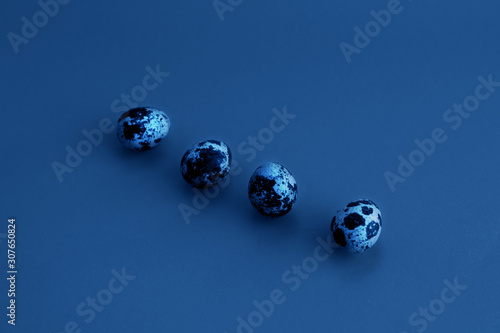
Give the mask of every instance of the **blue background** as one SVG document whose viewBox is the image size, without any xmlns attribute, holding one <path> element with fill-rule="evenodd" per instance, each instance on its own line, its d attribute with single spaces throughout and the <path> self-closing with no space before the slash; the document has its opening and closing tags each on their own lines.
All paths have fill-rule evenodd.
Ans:
<svg viewBox="0 0 500 333">
<path fill-rule="evenodd" d="M 65 324 L 74 321 L 82 332 L 237 332 L 237 317 L 247 318 L 256 309 L 253 302 L 267 300 L 274 289 L 282 290 L 286 299 L 254 332 L 417 332 L 422 326 L 410 325 L 409 316 L 439 297 L 447 279 L 468 287 L 426 328 L 427 332 L 500 332 L 499 201 L 499 165 L 500 87 L 455 130 L 442 119 L 446 110 L 474 93 L 479 75 L 500 82 L 498 1 L 402 0 L 402 11 L 348 63 L 339 46 L 342 41 L 353 45 L 354 27 L 362 27 L 373 18 L 369 11 L 386 9 L 388 1 L 245 1 L 224 13 L 222 22 L 211 1 L 149 1 L 73 1 L 59 7 L 59 12 L 16 54 L 6 34 L 21 34 L 23 15 L 30 19 L 40 8 L 36 1 L 1 2 L 0 93 L 2 97 L 0 228 L 0 316 L 0 332 L 65 332 Z M 153 150 L 140 154 L 121 148 L 113 132 L 59 182 L 51 163 L 65 163 L 67 145 L 74 149 L 84 137 L 81 131 L 96 129 L 103 118 L 118 119 L 110 103 L 143 82 L 147 66 L 157 67 L 170 74 L 139 103 L 165 110 L 173 123 L 166 141 Z M 319 237 L 327 239 L 331 217 L 348 202 L 365 196 L 380 204 L 385 225 L 376 247 L 361 255 L 349 255 L 337 250 L 293 291 L 281 276 L 313 254 Z M 241 167 L 227 187 L 186 224 L 178 205 L 192 205 L 194 193 L 180 175 L 179 164 L 184 151 L 197 141 L 212 138 L 227 142 Z M 276 221 L 261 217 L 249 204 L 246 192 L 248 179 L 257 166 L 266 161 L 280 161 L 293 173 L 299 184 L 299 199 L 291 214 Z M 429 138 L 435 128 L 443 128 L 448 138 L 392 192 L 383 174 L 387 171 L 397 173 L 399 154 L 406 158 L 417 148 L 414 141 Z M 17 326 L 7 325 L 6 238 L 8 217 L 17 218 Z M 134 279 L 88 323 L 75 310 L 88 297 L 95 297 L 123 267 Z M 274 110 L 284 109 L 296 116 L 254 159 L 238 152 L 238 146 L 270 125 Z"/>
</svg>

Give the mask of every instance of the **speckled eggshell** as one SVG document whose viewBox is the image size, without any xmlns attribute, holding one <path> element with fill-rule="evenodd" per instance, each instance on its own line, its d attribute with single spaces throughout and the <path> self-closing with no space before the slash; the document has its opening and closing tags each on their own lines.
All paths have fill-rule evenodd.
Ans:
<svg viewBox="0 0 500 333">
<path fill-rule="evenodd" d="M 184 179 L 195 188 L 208 188 L 216 185 L 227 176 L 230 170 L 232 157 L 231 150 L 225 143 L 214 140 L 208 140 L 197 143 L 185 153 L 181 161 L 181 172 Z"/>
<path fill-rule="evenodd" d="M 380 235 L 382 227 L 382 222 L 381 213 L 378 207 L 373 201 L 366 199 L 362 199 L 350 203 L 342 210 L 338 211 L 331 223 L 331 228 L 335 242 L 340 246 L 345 248 L 352 253 L 361 253 L 372 247 L 377 241 Z"/>
<path fill-rule="evenodd" d="M 163 138 L 167 135 L 170 127 L 170 121 L 167 115 L 163 111 L 148 107 L 141 107 L 132 109 L 122 114 L 118 120 L 117 133 L 118 139 L 122 145 L 131 150 L 136 151 L 143 151 L 151 149 L 158 145 Z"/>
<path fill-rule="evenodd" d="M 277 163 L 271 162 L 262 165 L 256 169 L 249 182 L 248 193 L 251 204 L 263 215 L 271 217 L 279 217 L 289 213 L 297 199 L 298 191 L 296 181 L 290 172 L 283 166 Z"/>
</svg>

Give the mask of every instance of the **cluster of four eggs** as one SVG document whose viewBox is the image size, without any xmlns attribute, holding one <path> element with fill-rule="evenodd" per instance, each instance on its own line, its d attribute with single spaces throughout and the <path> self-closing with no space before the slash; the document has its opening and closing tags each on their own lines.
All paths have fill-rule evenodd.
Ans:
<svg viewBox="0 0 500 333">
<path fill-rule="evenodd" d="M 263 215 L 271 217 L 280 217 L 290 212 L 297 198 L 298 191 L 296 181 L 290 172 L 281 164 L 270 162 L 262 165 L 256 169 L 250 179 L 248 187 L 248 193 L 251 204 Z M 380 212 L 373 202 L 365 200 L 359 202 L 361 207 L 347 205 L 346 209 L 339 211 L 332 222 L 332 229 L 335 241 L 340 245 L 355 253 L 362 252 L 371 247 L 377 241 L 381 228 L 381 221 Z M 231 150 L 225 143 L 214 140 L 206 140 L 198 143 L 186 151 L 181 161 L 181 172 L 183 177 L 188 183 L 197 188 L 206 188 L 215 186 L 228 175 L 231 167 Z M 158 145 L 168 133 L 170 126 L 170 120 L 164 112 L 153 108 L 143 107 L 129 110 L 118 119 L 117 136 L 122 145 L 131 150 L 138 151 L 148 150 Z M 350 220 L 356 221 L 355 225 Z"/>
</svg>

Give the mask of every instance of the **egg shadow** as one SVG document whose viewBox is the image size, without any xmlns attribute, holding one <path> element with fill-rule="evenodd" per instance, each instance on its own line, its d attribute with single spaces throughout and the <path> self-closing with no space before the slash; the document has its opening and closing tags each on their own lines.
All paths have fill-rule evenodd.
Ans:
<svg viewBox="0 0 500 333">
<path fill-rule="evenodd" d="M 375 244 L 373 247 L 362 253 L 351 253 L 344 248 L 340 247 L 336 248 L 327 261 L 330 265 L 330 268 L 335 270 L 336 274 L 346 281 L 361 282 L 369 278 L 371 274 L 375 273 L 380 270 L 380 266 L 383 259 L 383 247 L 379 244 Z"/>
<path fill-rule="evenodd" d="M 311 216 L 307 215 L 311 221 L 309 229 L 302 231 L 307 233 L 305 246 L 309 248 L 310 256 L 318 255 L 325 256 L 328 254 L 328 258 L 320 263 L 319 267 L 319 271 L 323 271 L 323 274 L 328 274 L 336 277 L 347 284 L 363 282 L 379 270 L 383 259 L 383 247 L 377 243 L 370 249 L 362 253 L 355 254 L 336 244 L 333 238 L 333 233 L 330 227 L 331 226 L 332 212 L 322 211 Z M 321 250 L 315 250 L 319 248 L 320 246 Z"/>
<path fill-rule="evenodd" d="M 169 148 L 167 142 L 160 142 L 160 144 L 146 151 L 134 151 L 126 148 L 122 145 L 120 143 L 116 137 L 116 133 L 112 132 L 105 137 L 103 143 L 112 156 L 116 159 L 118 163 L 127 163 L 125 164 L 141 168 L 150 168 L 155 167 L 161 162 Z M 164 141 L 168 141 L 166 138 Z"/>
<path fill-rule="evenodd" d="M 272 230 L 274 235 L 277 237 L 282 237 L 285 235 L 292 235 L 299 226 L 298 218 L 294 213 L 293 209 L 287 214 L 284 216 L 276 218 L 268 217 L 261 214 L 252 206 L 248 197 L 248 180 L 250 176 L 245 174 L 231 176 L 229 185 L 223 190 L 225 194 L 219 195 L 221 200 L 228 209 L 231 209 L 231 215 L 241 221 L 245 221 L 247 225 L 241 227 L 246 229 L 249 225 L 254 228 L 264 228 L 268 230 Z M 231 195 L 227 194 L 230 190 Z"/>
<path fill-rule="evenodd" d="M 272 217 L 266 216 L 258 212 L 250 203 L 248 197 L 245 196 L 244 200 L 241 201 L 239 205 L 244 205 L 245 209 L 238 209 L 238 214 L 253 227 L 261 229 L 262 228 L 271 233 L 269 240 L 270 239 L 277 239 L 285 237 L 283 236 L 290 237 L 296 235 L 300 228 L 300 219 L 298 215 L 294 213 L 293 209 L 286 215 L 279 217 Z"/>
<path fill-rule="evenodd" d="M 252 206 L 250 202 L 247 202 L 246 213 L 245 213 L 249 218 L 250 222 L 255 224 L 267 226 L 286 225 L 291 226 L 298 225 L 298 217 L 294 213 L 293 209 L 285 215 L 277 217 L 273 217 L 264 215 L 260 213 Z"/>
<path fill-rule="evenodd" d="M 331 274 L 338 276 L 347 281 L 363 281 L 373 273 L 377 272 L 380 268 L 383 258 L 383 245 L 378 242 L 371 248 L 362 253 L 355 254 L 336 244 L 333 238 L 333 233 L 331 229 L 331 221 L 337 212 L 322 210 L 311 216 L 311 220 L 315 221 L 310 230 L 311 235 L 309 239 L 314 250 L 318 245 L 323 247 L 323 253 L 330 251 L 331 253 L 325 263 L 321 269 L 334 271 Z M 329 246 L 331 250 L 327 250 Z M 310 211 L 314 211 L 312 208 Z"/>
</svg>

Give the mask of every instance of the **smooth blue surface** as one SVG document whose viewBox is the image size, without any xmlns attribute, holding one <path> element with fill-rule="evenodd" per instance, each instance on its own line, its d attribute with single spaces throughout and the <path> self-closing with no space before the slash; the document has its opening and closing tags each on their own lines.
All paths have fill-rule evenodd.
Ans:
<svg viewBox="0 0 500 333">
<path fill-rule="evenodd" d="M 246 320 L 256 308 L 253 302 L 269 299 L 273 290 L 281 290 L 285 299 L 253 332 L 417 332 L 425 326 L 409 324 L 411 315 L 440 297 L 446 280 L 468 286 L 432 321 L 426 320 L 426 332 L 500 332 L 499 193 L 499 166 L 500 88 L 496 88 L 456 130 L 442 118 L 447 110 L 474 93 L 480 76 L 500 82 L 500 2 L 491 0 L 467 1 L 401 0 L 402 9 L 348 64 L 338 44 L 353 43 L 356 26 L 363 28 L 373 18 L 369 12 L 387 8 L 388 1 L 245 1 L 225 13 L 222 22 L 211 1 L 73 1 L 59 7 L 59 12 L 16 54 L 6 34 L 20 34 L 24 15 L 30 20 L 40 8 L 36 1 L 20 2 L 4 1 L 0 6 L 2 43 L 0 54 L 2 110 L 0 200 L 0 332 L 65 332 L 66 323 L 74 321 L 82 332 L 237 332 L 239 316 Z M 115 133 L 105 134 L 103 141 L 59 182 L 51 163 L 65 163 L 67 145 L 73 149 L 85 138 L 81 131 L 96 129 L 104 117 L 116 122 L 124 105 L 112 102 L 135 87 L 158 65 L 162 75 L 140 104 L 164 110 L 173 122 L 167 138 L 156 149 L 143 153 L 131 153 L 119 145 Z M 292 271 L 293 265 L 310 264 L 320 237 L 326 239 L 333 214 L 351 200 L 369 197 L 381 207 L 385 226 L 377 244 L 366 253 L 352 256 L 337 250 L 301 280 Z M 178 205 L 193 205 L 194 192 L 180 176 L 180 159 L 188 147 L 203 139 L 220 139 L 230 146 L 240 166 L 227 187 L 186 223 Z M 257 166 L 267 161 L 281 162 L 292 172 L 299 185 L 299 198 L 291 213 L 277 221 L 261 217 L 248 202 L 246 183 Z M 397 173 L 399 154 L 407 159 L 417 147 L 414 141 L 428 138 L 440 127 L 448 138 L 392 192 L 383 173 Z M 7 325 L 6 238 L 8 217 L 17 218 L 17 327 Z M 93 317 L 76 313 L 81 303 L 100 294 L 104 299 L 115 270 L 122 272 L 136 277 Z M 259 151 L 249 149 L 248 136 L 257 136 L 284 108 L 295 117 Z"/>
</svg>

